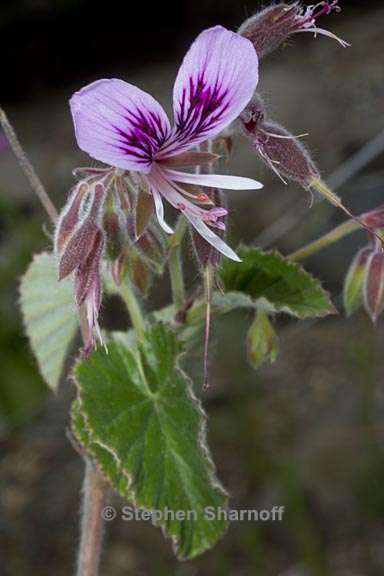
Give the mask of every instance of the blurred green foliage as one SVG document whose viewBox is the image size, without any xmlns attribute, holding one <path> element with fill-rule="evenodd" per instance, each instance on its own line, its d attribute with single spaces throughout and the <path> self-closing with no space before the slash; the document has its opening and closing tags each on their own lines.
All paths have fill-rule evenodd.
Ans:
<svg viewBox="0 0 384 576">
<path fill-rule="evenodd" d="M 38 405 L 45 393 L 45 386 L 37 370 L 35 361 L 30 351 L 27 339 L 23 336 L 21 326 L 21 318 L 17 307 L 19 278 L 24 272 L 34 252 L 42 249 L 47 242 L 42 230 L 42 218 L 33 213 L 31 205 L 14 198 L 3 189 L 0 198 L 0 288 L 1 292 L 0 307 L 0 358 L 1 374 L 0 397 L 0 431 L 17 424 L 24 420 Z"/>
</svg>

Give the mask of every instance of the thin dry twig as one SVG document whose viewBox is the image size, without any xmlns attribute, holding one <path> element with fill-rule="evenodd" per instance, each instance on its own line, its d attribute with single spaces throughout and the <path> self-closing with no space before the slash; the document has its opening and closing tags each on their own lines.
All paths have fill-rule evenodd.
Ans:
<svg viewBox="0 0 384 576">
<path fill-rule="evenodd" d="M 48 194 L 36 173 L 32 165 L 20 144 L 20 143 L 14 129 L 10 123 L 4 110 L 0 107 L 0 123 L 4 131 L 5 135 L 16 158 L 20 166 L 31 186 L 47 213 L 52 222 L 55 223 L 58 217 L 58 213 Z"/>
<path fill-rule="evenodd" d="M 106 501 L 108 485 L 96 468 L 83 454 L 85 462 L 85 473 L 83 495 L 83 512 L 81 528 L 81 536 L 78 560 L 78 576 L 98 576 L 104 523 L 101 513 Z M 14 130 L 1 106 L 0 109 L 0 122 L 12 150 L 23 172 L 52 222 L 56 224 L 58 213 L 45 188 L 36 173 L 21 145 Z M 85 343 L 88 338 L 88 324 L 84 304 L 79 308 L 79 319 L 82 338 Z"/>
</svg>

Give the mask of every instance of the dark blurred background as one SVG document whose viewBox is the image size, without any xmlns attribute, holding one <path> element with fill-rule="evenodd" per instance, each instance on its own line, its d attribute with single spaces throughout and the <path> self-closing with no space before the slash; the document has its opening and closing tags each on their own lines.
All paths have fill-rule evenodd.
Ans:
<svg viewBox="0 0 384 576">
<path fill-rule="evenodd" d="M 277 322 L 282 350 L 276 363 L 255 373 L 247 366 L 243 339 L 250 319 L 246 314 L 234 314 L 215 323 L 218 339 L 212 364 L 212 390 L 203 398 L 209 417 L 209 442 L 220 478 L 232 495 L 232 508 L 264 508 L 275 505 L 286 505 L 285 519 L 279 524 L 234 523 L 220 544 L 197 560 L 178 565 L 160 531 L 146 524 L 114 522 L 108 526 L 102 573 L 109 576 L 138 575 L 378 576 L 384 574 L 384 461 L 383 322 L 374 329 L 363 312 L 346 321 L 339 302 L 343 279 L 353 254 L 366 240 L 360 232 L 307 261 L 306 268 L 321 278 L 341 310 L 339 316 L 317 322 Z M 175 3 L 116 2 L 3 0 L 0 5 L 1 105 L 5 108 L 37 170 L 59 208 L 72 182 L 71 170 L 87 160 L 76 148 L 67 103 L 72 91 L 99 77 L 119 76 L 154 94 L 169 111 L 172 85 L 181 58 L 198 31 L 217 22 L 233 29 L 262 5 L 258 2 L 226 0 L 182 1 Z M 23 333 L 18 305 L 18 277 L 25 271 L 33 252 L 49 249 L 51 232 L 41 209 L 18 168 L 4 138 L 0 132 L 0 368 L 0 573 L 9 576 L 72 574 L 77 543 L 82 463 L 65 436 L 69 403 L 74 394 L 72 383 L 64 381 L 56 398 L 47 393 Z M 295 134 L 309 132 L 306 142 L 325 177 L 336 186 L 345 203 L 357 213 L 384 202 L 383 138 L 376 140 L 384 128 L 384 9 L 381 2 L 342 2 L 343 12 L 319 23 L 353 44 L 346 51 L 329 39 L 300 34 L 287 47 L 262 62 L 260 88 L 272 116 Z M 286 186 L 262 167 L 241 139 L 237 139 L 231 172 L 260 178 L 266 185 L 261 193 L 230 192 L 232 244 L 241 240 L 279 248 L 285 254 L 320 235 L 343 220 L 343 216 L 322 202 L 309 209 L 310 197 L 294 185 Z M 150 307 L 167 301 L 168 278 L 153 293 Z M 200 389 L 200 357 L 187 364 Z M 355 155 L 370 143 L 370 153 L 360 169 Z M 350 166 L 352 178 L 339 170 Z M 189 271 L 190 280 L 196 282 L 196 270 Z"/>
</svg>

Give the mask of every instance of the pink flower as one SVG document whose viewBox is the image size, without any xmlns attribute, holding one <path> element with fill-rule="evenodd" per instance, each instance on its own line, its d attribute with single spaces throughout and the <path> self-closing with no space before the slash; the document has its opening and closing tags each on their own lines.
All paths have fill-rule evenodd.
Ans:
<svg viewBox="0 0 384 576">
<path fill-rule="evenodd" d="M 224 228 L 220 218 L 226 214 L 224 210 L 204 207 L 205 201 L 201 199 L 204 194 L 192 194 L 184 184 L 229 189 L 258 189 L 263 186 L 255 180 L 233 176 L 210 174 L 197 174 L 179 171 L 175 167 L 198 164 L 198 154 L 189 151 L 206 140 L 215 136 L 236 119 L 252 97 L 258 81 L 258 58 L 250 41 L 220 26 L 216 26 L 201 33 L 189 49 L 180 68 L 174 85 L 173 96 L 174 124 L 172 128 L 165 111 L 154 98 L 137 87 L 118 79 L 103 79 L 92 83 L 73 95 L 70 102 L 78 146 L 95 159 L 119 169 L 135 172 L 152 194 L 158 221 L 167 234 L 173 232 L 164 219 L 163 197 L 184 215 L 204 239 L 229 258 L 239 260 L 236 254 L 213 230 Z"/>
</svg>

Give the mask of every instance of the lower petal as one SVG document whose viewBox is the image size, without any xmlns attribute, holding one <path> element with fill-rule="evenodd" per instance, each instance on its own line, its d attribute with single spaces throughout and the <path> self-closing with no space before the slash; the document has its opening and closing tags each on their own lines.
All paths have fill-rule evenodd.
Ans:
<svg viewBox="0 0 384 576">
<path fill-rule="evenodd" d="M 217 250 L 227 257 L 237 262 L 241 262 L 241 260 L 233 250 L 200 219 L 192 214 L 188 211 L 184 211 L 185 216 L 203 238 Z"/>
<path fill-rule="evenodd" d="M 207 174 L 198 174 L 186 173 L 168 169 L 163 169 L 167 177 L 177 182 L 200 185 L 215 188 L 238 190 L 255 190 L 260 189 L 264 186 L 259 182 L 250 178 L 225 175 Z"/>
<path fill-rule="evenodd" d="M 164 215 L 164 208 L 161 196 L 157 189 L 151 184 L 151 190 L 153 197 L 155 205 L 155 209 L 157 218 L 161 227 L 165 232 L 169 234 L 173 234 L 173 229 L 165 222 Z"/>
</svg>

